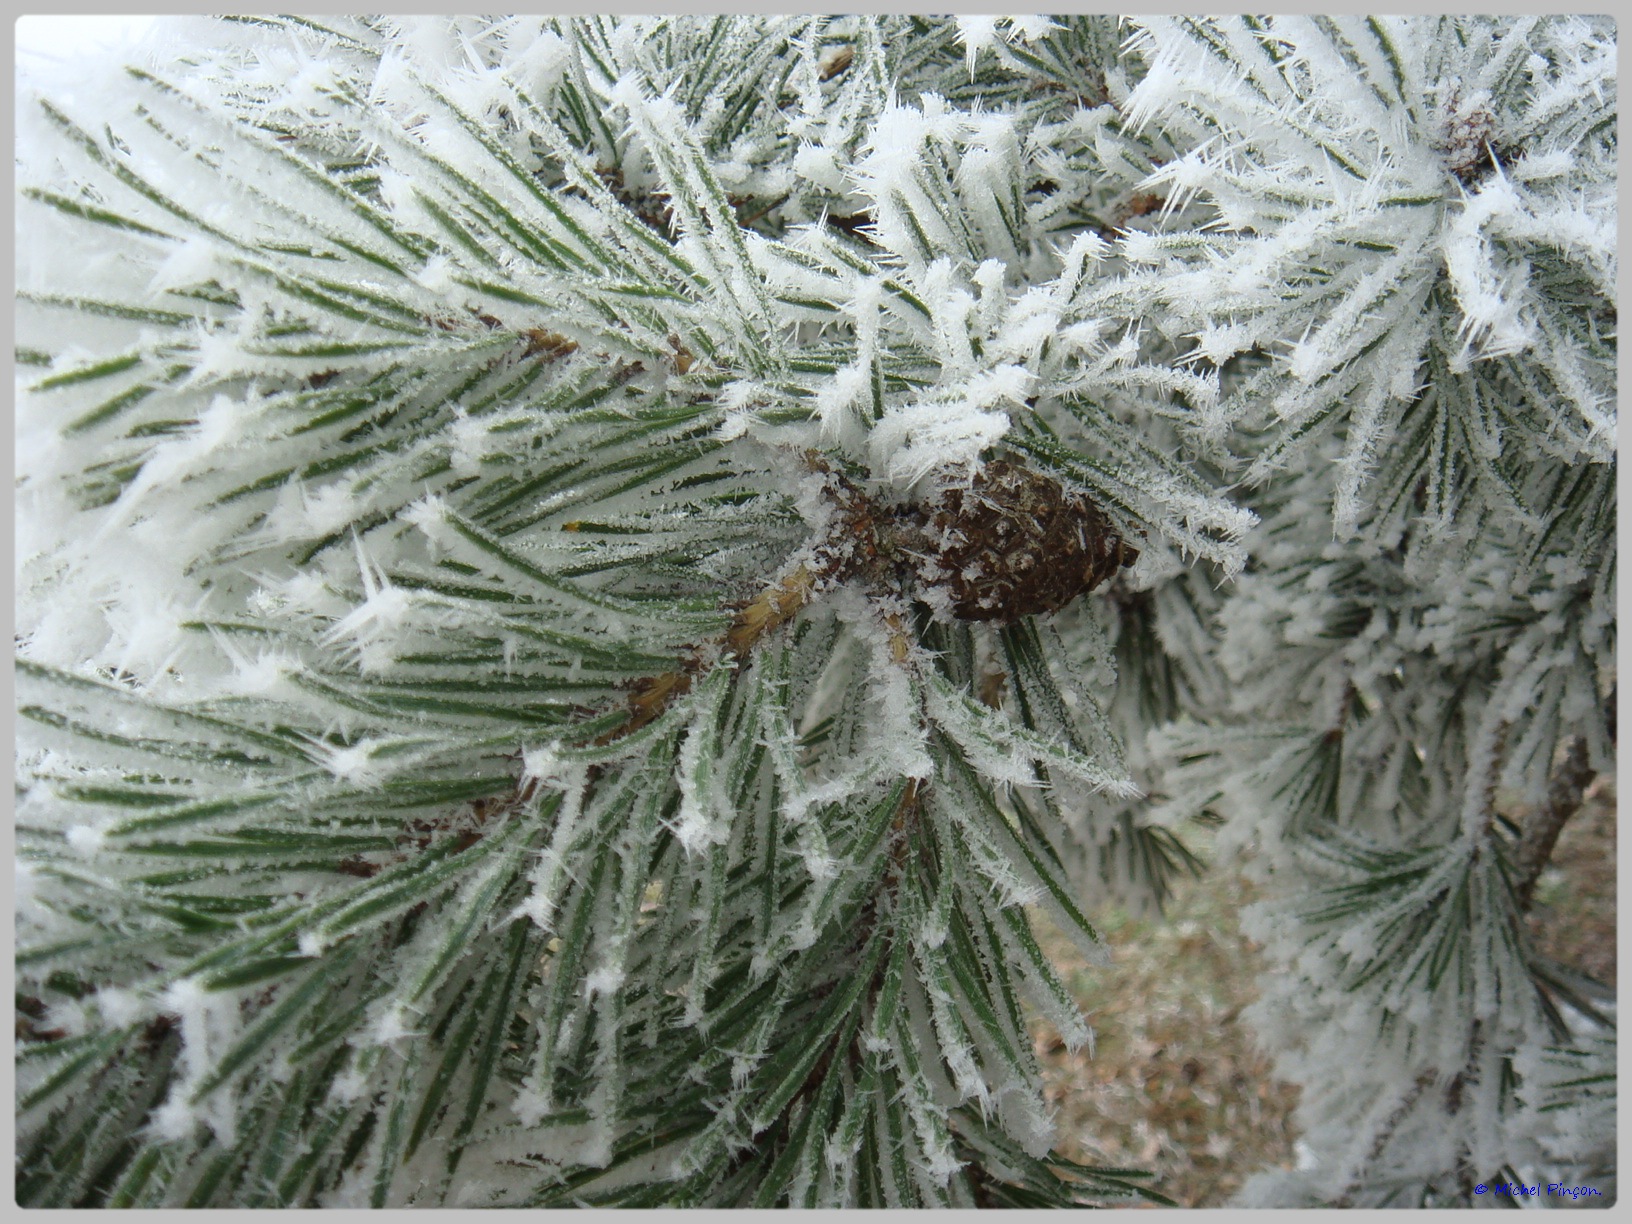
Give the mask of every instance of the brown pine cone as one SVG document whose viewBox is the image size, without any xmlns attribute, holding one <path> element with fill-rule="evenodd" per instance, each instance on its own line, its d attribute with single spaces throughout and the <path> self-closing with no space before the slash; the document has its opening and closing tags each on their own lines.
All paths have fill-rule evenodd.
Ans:
<svg viewBox="0 0 1632 1224">
<path fill-rule="evenodd" d="M 987 462 L 968 489 L 953 488 L 925 512 L 922 529 L 928 546 L 919 570 L 923 580 L 950 593 L 954 612 L 960 619 L 1011 623 L 1027 615 L 1056 611 L 1136 560 L 1139 551 L 1124 541 L 1099 508 L 1085 496 L 1069 494 L 1050 477 L 1005 460 Z"/>
</svg>

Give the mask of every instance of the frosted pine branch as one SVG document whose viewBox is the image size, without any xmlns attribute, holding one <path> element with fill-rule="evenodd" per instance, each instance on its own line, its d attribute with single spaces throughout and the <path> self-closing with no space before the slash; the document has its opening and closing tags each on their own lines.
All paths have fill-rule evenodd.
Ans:
<svg viewBox="0 0 1632 1224">
<path fill-rule="evenodd" d="M 1536 953 L 1522 920 L 1537 869 L 1590 774 L 1613 769 L 1615 638 L 1615 34 L 1603 18 L 785 16 L 169 18 L 126 68 L 20 85 L 18 149 L 18 1201 L 49 1206 L 1065 1206 L 1161 1198 L 1145 1174 L 1078 1164 L 1059 1152 L 1028 1024 L 1043 1015 L 1074 1048 L 1094 1037 L 1033 931 L 1041 912 L 1100 965 L 1106 908 L 1155 909 L 1200 861 L 1184 840 L 1195 819 L 1219 825 L 1219 854 L 1263 886 L 1247 924 L 1272 966 L 1248 1021 L 1304 1091 L 1298 1119 L 1313 1165 L 1249 1180 L 1246 1203 L 1470 1203 L 1469 1179 L 1525 1166 L 1603 1178 L 1613 1041 L 1592 986 Z"/>
</svg>

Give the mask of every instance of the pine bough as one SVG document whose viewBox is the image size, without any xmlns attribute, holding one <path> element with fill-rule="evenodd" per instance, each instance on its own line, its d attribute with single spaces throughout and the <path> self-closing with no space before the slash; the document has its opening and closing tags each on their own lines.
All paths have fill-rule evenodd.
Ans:
<svg viewBox="0 0 1632 1224">
<path fill-rule="evenodd" d="M 181 56 L 24 96 L 19 115 L 18 1200 L 31 1205 L 1060 1205 L 1157 1195 L 1142 1176 L 1058 1155 L 1027 1023 L 1042 1015 L 1076 1048 L 1091 1035 L 1032 933 L 1040 911 L 1101 960 L 1094 907 L 1157 900 L 1194 860 L 1179 836 L 1188 818 L 1216 819 L 1266 887 L 1253 927 L 1274 965 L 1255 1022 L 1303 1090 L 1308 1169 L 1254 1179 L 1248 1202 L 1469 1203 L 1475 1181 L 1613 1177 L 1613 1019 L 1592 986 L 1538 956 L 1521 922 L 1548 840 L 1613 756 L 1615 51 L 1612 26 L 1594 19 L 691 18 L 180 19 Z M 995 458 L 1052 506 L 1091 506 L 1109 582 L 1067 604 L 1038 596 L 1024 513 L 999 504 L 974 526 L 931 508 L 1002 499 L 978 477 Z"/>
</svg>

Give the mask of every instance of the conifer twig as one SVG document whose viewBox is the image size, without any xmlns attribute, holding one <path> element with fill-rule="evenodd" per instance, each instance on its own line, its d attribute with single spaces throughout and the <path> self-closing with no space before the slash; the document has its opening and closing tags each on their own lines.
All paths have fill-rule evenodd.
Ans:
<svg viewBox="0 0 1632 1224">
<path fill-rule="evenodd" d="M 1431 1086 L 1438 1073 L 1436 1069 L 1429 1068 L 1418 1075 L 1410 1088 L 1374 1135 L 1372 1144 L 1365 1160 L 1350 1178 L 1342 1194 L 1332 1203 L 1339 1208 L 1352 1207 L 1353 1197 L 1363 1184 L 1367 1174 L 1380 1158 L 1399 1126 L 1414 1108 L 1427 1088 Z"/>
<path fill-rule="evenodd" d="M 1522 910 L 1527 911 L 1532 907 L 1535 888 L 1540 876 L 1550 859 L 1564 825 L 1581 806 L 1586 789 L 1597 776 L 1589 764 L 1587 745 L 1584 737 L 1577 736 L 1571 742 L 1563 760 L 1550 778 L 1546 801 L 1526 820 L 1515 858 L 1518 879 L 1515 892 Z"/>
</svg>

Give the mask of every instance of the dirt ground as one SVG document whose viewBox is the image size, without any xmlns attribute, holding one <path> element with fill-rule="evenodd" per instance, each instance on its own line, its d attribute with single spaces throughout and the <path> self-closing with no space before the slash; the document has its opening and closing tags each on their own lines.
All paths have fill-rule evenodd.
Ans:
<svg viewBox="0 0 1632 1224">
<path fill-rule="evenodd" d="M 1588 791 L 1584 805 L 1564 828 L 1549 863 L 1538 880 L 1529 926 L 1540 950 L 1554 959 L 1610 986 L 1616 985 L 1616 796 L 1609 779 L 1602 779 Z"/>
<path fill-rule="evenodd" d="M 1056 1109 L 1062 1152 L 1087 1163 L 1148 1168 L 1156 1174 L 1153 1188 L 1186 1207 L 1222 1204 L 1249 1173 L 1271 1165 L 1291 1167 L 1295 1135 L 1288 1120 L 1297 1100 L 1297 1088 L 1272 1079 L 1269 1059 L 1255 1047 L 1237 1015 L 1255 996 L 1256 946 L 1240 934 L 1236 914 L 1249 898 L 1247 883 L 1234 875 L 1214 874 L 1181 883 L 1163 918 L 1137 919 L 1121 912 L 1095 914 L 1096 924 L 1114 952 L 1111 967 L 1091 970 L 1062 935 L 1043 928 L 1043 943 L 1096 1031 L 1094 1049 L 1069 1053 L 1047 1023 L 1034 1024 L 1035 1047 L 1044 1068 L 1046 1094 Z"/>
<path fill-rule="evenodd" d="M 1148 1168 L 1155 1173 L 1154 1188 L 1186 1207 L 1221 1206 L 1255 1170 L 1294 1165 L 1296 1087 L 1273 1079 L 1269 1061 L 1237 1016 L 1255 997 L 1260 949 L 1240 933 L 1237 914 L 1251 897 L 1249 884 L 1235 874 L 1215 871 L 1181 883 L 1165 918 L 1145 920 L 1114 912 L 1093 915 L 1113 950 L 1113 965 L 1090 970 L 1066 939 L 1039 922 L 1041 940 L 1096 1031 L 1095 1051 L 1067 1052 L 1052 1028 L 1038 1020 L 1032 1028 L 1049 1098 L 1057 1109 L 1063 1153 L 1085 1162 Z M 1607 778 L 1588 792 L 1588 801 L 1564 829 L 1551 861 L 1539 882 L 1529 928 L 1544 954 L 1610 985 L 1615 983 L 1615 794 Z"/>
</svg>

